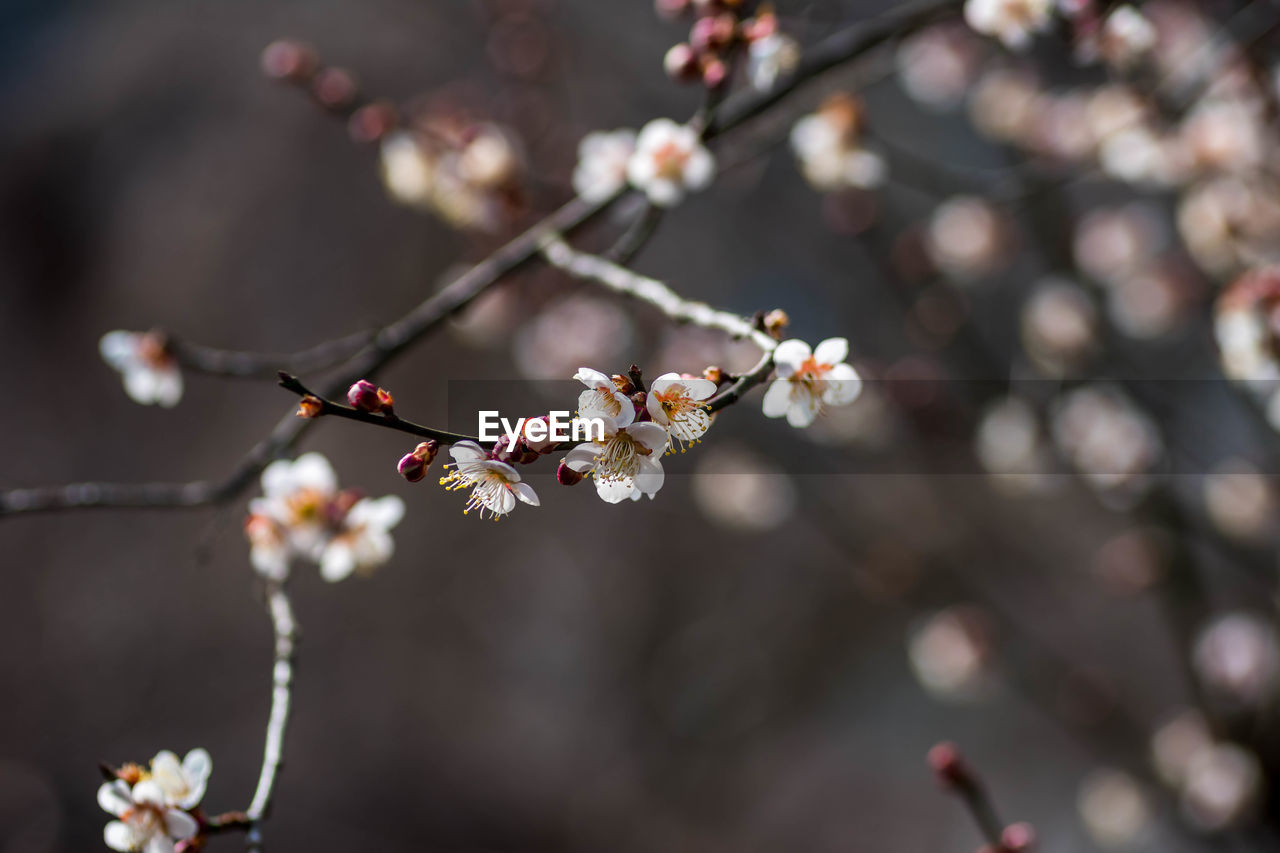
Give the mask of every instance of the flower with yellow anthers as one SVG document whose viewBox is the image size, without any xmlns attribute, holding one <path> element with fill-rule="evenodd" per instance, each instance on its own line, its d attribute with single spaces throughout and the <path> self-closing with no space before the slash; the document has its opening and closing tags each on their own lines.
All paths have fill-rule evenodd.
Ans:
<svg viewBox="0 0 1280 853">
<path fill-rule="evenodd" d="M 450 491 L 472 488 L 463 515 L 478 508 L 482 519 L 487 511 L 495 520 L 508 513 L 515 507 L 517 500 L 537 507 L 541 503 L 532 487 L 522 482 L 520 474 L 510 465 L 493 459 L 475 442 L 461 441 L 449 449 L 454 462 L 443 467 L 451 470 L 447 476 L 440 479 L 440 484 Z"/>
<path fill-rule="evenodd" d="M 809 427 L 826 406 L 848 405 L 857 397 L 861 389 L 861 381 L 855 369 L 844 361 L 848 352 L 848 341 L 842 337 L 823 340 L 813 351 L 805 341 L 794 339 L 780 343 L 773 353 L 777 376 L 766 392 L 763 401 L 763 413 L 770 418 L 785 417 L 793 427 Z"/>
<path fill-rule="evenodd" d="M 164 791 L 158 783 L 151 779 L 144 779 L 131 787 L 128 782 L 118 779 L 102 785 L 98 792 L 98 801 L 101 807 L 116 818 L 105 826 L 104 839 L 108 847 L 121 853 L 174 853 L 175 842 L 194 838 L 199 830 L 199 825 L 193 817 L 181 810 L 167 805 Z"/>
<path fill-rule="evenodd" d="M 590 368 L 582 367 L 575 373 L 573 378 L 583 383 L 588 390 L 580 393 L 578 400 L 578 409 L 580 416 L 598 416 L 617 419 L 627 410 L 632 410 L 634 418 L 634 407 L 630 399 L 618 389 L 612 378 L 605 374 Z"/>
<path fill-rule="evenodd" d="M 563 463 L 573 471 L 593 477 L 599 497 L 609 503 L 638 498 L 642 493 L 652 498 L 662 486 L 665 476 L 660 460 L 669 443 L 667 429 L 652 421 L 635 422 L 635 409 L 627 399 L 624 407 L 613 406 L 617 402 L 611 395 L 601 394 L 595 399 L 601 404 L 594 407 L 580 399 L 579 417 L 585 419 L 598 418 L 605 427 L 602 441 L 584 443 L 570 450 Z M 620 408 L 617 415 L 610 414 Z"/>
<path fill-rule="evenodd" d="M 676 373 L 667 373 L 657 378 L 651 383 L 646 401 L 646 406 L 652 420 L 666 429 L 670 435 L 672 446 L 670 453 L 678 446 L 681 451 L 685 451 L 684 442 L 697 442 L 709 427 L 711 419 L 704 402 L 716 392 L 716 383 L 702 378 L 684 377 Z"/>
</svg>

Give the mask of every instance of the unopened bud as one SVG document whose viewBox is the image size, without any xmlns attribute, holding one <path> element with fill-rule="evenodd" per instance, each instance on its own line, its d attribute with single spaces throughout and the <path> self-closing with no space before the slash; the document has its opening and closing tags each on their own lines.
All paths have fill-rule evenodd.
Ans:
<svg viewBox="0 0 1280 853">
<path fill-rule="evenodd" d="M 126 763 L 115 771 L 117 777 L 132 786 L 138 783 L 143 778 L 146 773 L 146 769 L 137 764 L 131 763 Z"/>
<path fill-rule="evenodd" d="M 350 387 L 347 394 L 347 400 L 352 407 L 358 410 L 370 413 L 392 413 L 394 401 L 390 393 L 366 380 L 359 380 Z"/>
<path fill-rule="evenodd" d="M 425 477 L 428 466 L 411 453 L 402 457 L 399 461 L 397 467 L 398 472 L 407 482 L 414 483 L 421 481 Z"/>
<path fill-rule="evenodd" d="M 697 54 L 688 43 L 679 43 L 670 48 L 664 58 L 663 64 L 666 74 L 673 80 L 679 82 L 690 82 L 697 78 L 699 70 Z"/>
<path fill-rule="evenodd" d="M 941 784 L 947 787 L 956 788 L 968 785 L 972 780 L 969 770 L 957 747 L 951 743 L 945 742 L 936 745 L 928 752 L 928 763 Z"/>
<path fill-rule="evenodd" d="M 705 86 L 710 89 L 715 89 L 725 84 L 728 78 L 729 71 L 727 63 L 718 58 L 710 58 L 702 67 L 702 79 Z"/>
<path fill-rule="evenodd" d="M 630 395 L 636 391 L 636 387 L 628 377 L 618 374 L 614 374 L 611 378 L 614 385 L 617 391 L 625 395 Z"/>
<path fill-rule="evenodd" d="M 357 98 L 357 85 L 351 73 L 342 68 L 325 68 L 317 73 L 312 81 L 312 93 L 319 105 L 332 110 L 342 110 L 350 106 Z"/>
<path fill-rule="evenodd" d="M 712 365 L 704 369 L 703 374 L 703 378 L 719 385 L 727 379 L 724 372 L 720 367 Z"/>
<path fill-rule="evenodd" d="M 304 82 L 314 75 L 319 65 L 318 59 L 313 49 L 299 42 L 288 40 L 278 40 L 267 46 L 261 56 L 261 67 L 264 74 L 270 78 L 295 82 Z"/>
<path fill-rule="evenodd" d="M 366 143 L 379 141 L 399 124 L 399 117 L 394 105 L 383 101 L 379 101 L 364 106 L 353 112 L 348 122 L 348 131 L 353 140 Z"/>
<path fill-rule="evenodd" d="M 1036 839 L 1033 827 L 1026 823 L 1016 823 L 1005 828 L 1001 837 L 1001 845 L 1006 853 L 1028 853 L 1034 848 Z"/>
<path fill-rule="evenodd" d="M 781 340 L 785 329 L 789 326 L 790 320 L 786 312 L 781 309 L 775 309 L 766 313 L 762 321 L 765 330 L 768 334 L 776 339 Z"/>
<path fill-rule="evenodd" d="M 323 408 L 323 402 L 318 398 L 312 395 L 305 395 L 299 402 L 299 407 L 296 413 L 297 416 L 303 418 L 315 418 L 321 415 Z"/>
<path fill-rule="evenodd" d="M 690 44 L 694 51 L 698 53 L 716 52 L 728 46 L 732 41 L 736 31 L 736 21 L 733 15 L 725 13 L 717 15 L 699 18 L 694 24 L 690 33 Z"/>
<path fill-rule="evenodd" d="M 779 31 L 779 20 L 774 12 L 765 10 L 752 19 L 743 22 L 741 29 L 744 38 L 750 41 L 756 41 L 773 35 Z"/>
<path fill-rule="evenodd" d="M 557 469 L 556 474 L 557 481 L 562 485 L 570 486 L 581 482 L 584 478 L 583 474 L 573 470 L 562 460 Z"/>
</svg>

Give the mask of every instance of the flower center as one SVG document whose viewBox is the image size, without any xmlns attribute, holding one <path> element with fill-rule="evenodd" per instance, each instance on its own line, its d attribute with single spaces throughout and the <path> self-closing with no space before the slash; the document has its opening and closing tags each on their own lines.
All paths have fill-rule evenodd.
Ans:
<svg viewBox="0 0 1280 853">
<path fill-rule="evenodd" d="M 667 142 L 654 151 L 653 157 L 657 174 L 663 178 L 674 180 L 681 178 L 690 156 L 690 152 L 674 142 Z"/>
<path fill-rule="evenodd" d="M 651 451 L 639 443 L 627 433 L 620 431 L 613 436 L 596 459 L 597 478 L 605 480 L 632 480 L 639 471 L 640 457 L 650 455 Z"/>
</svg>

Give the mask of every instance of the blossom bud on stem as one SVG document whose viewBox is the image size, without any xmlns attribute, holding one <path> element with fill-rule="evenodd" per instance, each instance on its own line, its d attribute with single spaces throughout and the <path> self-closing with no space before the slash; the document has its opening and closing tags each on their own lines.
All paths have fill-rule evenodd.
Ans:
<svg viewBox="0 0 1280 853">
<path fill-rule="evenodd" d="M 439 442 L 433 439 L 419 444 L 413 451 L 401 458 L 398 464 L 398 472 L 409 482 L 418 482 L 424 478 L 428 468 L 438 452 Z"/>
<path fill-rule="evenodd" d="M 1004 836 L 1011 832 L 1013 841 L 1029 840 L 1030 836 L 1023 834 L 1023 830 L 1012 827 L 1004 829 L 984 786 L 954 744 L 944 742 L 933 747 L 928 754 L 928 763 L 943 786 L 961 798 L 990 847 L 986 853 L 1012 853 L 1016 850 L 1028 850 L 1030 847 L 1010 847 L 1005 844 Z"/>
<path fill-rule="evenodd" d="M 562 461 L 559 465 L 556 473 L 557 481 L 562 485 L 570 486 L 579 483 L 584 479 L 584 475 L 571 469 Z"/>
<path fill-rule="evenodd" d="M 347 394 L 348 403 L 355 409 L 370 413 L 379 413 L 392 415 L 394 401 L 390 393 L 366 380 L 359 380 L 350 387 Z"/>
<path fill-rule="evenodd" d="M 321 415 L 323 411 L 323 401 L 313 395 L 303 395 L 299 402 L 299 407 L 296 416 L 303 418 L 315 418 Z"/>
</svg>

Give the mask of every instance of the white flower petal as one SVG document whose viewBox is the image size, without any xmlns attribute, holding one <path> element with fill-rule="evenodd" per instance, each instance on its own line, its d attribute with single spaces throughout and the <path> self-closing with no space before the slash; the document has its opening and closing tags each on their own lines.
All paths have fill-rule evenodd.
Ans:
<svg viewBox="0 0 1280 853">
<path fill-rule="evenodd" d="M 684 193 L 682 187 L 674 181 L 666 178 L 652 178 L 642 185 L 645 192 L 651 202 L 658 207 L 671 207 L 677 205 L 683 198 Z"/>
<path fill-rule="evenodd" d="M 169 408 L 177 405 L 182 398 L 184 387 L 182 373 L 176 368 L 167 368 L 154 371 L 154 385 L 153 392 L 155 401 L 164 407 Z"/>
<path fill-rule="evenodd" d="M 861 391 L 861 381 L 855 369 L 847 364 L 841 363 L 835 365 L 825 378 L 825 385 L 822 397 L 824 403 L 835 406 L 847 405 L 855 400 Z"/>
<path fill-rule="evenodd" d="M 840 337 L 826 339 L 818 344 L 813 353 L 814 360 L 821 365 L 834 365 L 845 361 L 848 355 L 849 348 L 847 339 Z"/>
<path fill-rule="evenodd" d="M 112 815 L 119 816 L 133 807 L 134 804 L 128 784 L 122 780 L 117 780 L 112 782 L 105 782 L 99 787 L 97 797 L 100 807 Z"/>
<path fill-rule="evenodd" d="M 134 850 L 139 841 L 131 827 L 120 821 L 110 821 L 104 829 L 104 841 L 107 847 L 120 853 L 127 853 Z"/>
<path fill-rule="evenodd" d="M 792 403 L 787 412 L 787 420 L 790 425 L 797 428 L 805 428 L 811 425 L 816 419 L 822 408 L 822 400 L 799 385 L 796 392 L 792 398 Z"/>
<path fill-rule="evenodd" d="M 564 464 L 572 470 L 581 473 L 589 470 L 595 465 L 595 458 L 604 450 L 601 445 L 594 443 L 579 445 L 569 450 L 563 460 Z"/>
<path fill-rule="evenodd" d="M 665 478 L 665 472 L 660 462 L 653 458 L 647 458 L 641 461 L 640 470 L 634 480 L 634 488 L 652 498 L 663 485 Z"/>
<path fill-rule="evenodd" d="M 705 188 L 713 181 L 715 174 L 715 159 L 710 152 L 699 144 L 693 149 L 685 166 L 683 177 L 685 186 L 691 190 L 697 191 Z"/>
<path fill-rule="evenodd" d="M 633 479 L 625 478 L 602 480 L 597 477 L 595 482 L 598 496 L 607 503 L 615 504 L 630 498 L 635 488 Z"/>
<path fill-rule="evenodd" d="M 136 333 L 120 330 L 116 330 L 107 333 L 100 340 L 99 348 L 101 356 L 107 364 L 119 371 L 124 371 L 138 362 L 138 341 L 140 336 Z"/>
<path fill-rule="evenodd" d="M 327 495 L 337 491 L 337 477 L 331 465 L 325 456 L 317 452 L 309 452 L 298 457 L 293 464 L 293 477 L 297 487 L 315 489 Z"/>
<path fill-rule="evenodd" d="M 143 853 L 174 853 L 175 845 L 171 839 L 161 834 L 156 834 L 149 839 L 143 849 Z"/>
<path fill-rule="evenodd" d="M 352 548 L 348 543 L 336 541 L 329 544 L 323 551 L 320 562 L 320 572 L 323 579 L 329 582 L 338 582 L 350 576 L 357 566 L 357 560 Z"/>
<path fill-rule="evenodd" d="M 153 369 L 143 366 L 130 366 L 123 374 L 124 387 L 128 396 L 136 402 L 143 405 L 150 405 L 156 401 L 159 382 L 157 373 Z"/>
<path fill-rule="evenodd" d="M 580 367 L 576 373 L 572 377 L 581 382 L 589 388 L 607 387 L 611 389 L 613 386 L 611 378 L 607 375 L 599 371 L 586 367 Z"/>
<path fill-rule="evenodd" d="M 134 785 L 131 796 L 134 803 L 139 804 L 164 805 L 165 799 L 163 788 L 153 780 L 145 779 Z"/>
<path fill-rule="evenodd" d="M 540 506 L 540 501 L 536 493 L 530 485 L 526 483 L 516 483 L 511 486 L 511 490 L 519 500 L 529 505 L 536 506 Z"/>
<path fill-rule="evenodd" d="M 661 454 L 666 448 L 669 440 L 667 430 L 660 425 L 652 422 L 638 422 L 627 427 L 626 432 L 636 441 L 655 454 Z"/>
<path fill-rule="evenodd" d="M 766 392 L 762 401 L 763 413 L 766 417 L 775 418 L 782 417 L 786 415 L 791 405 L 793 383 L 786 379 L 777 379 L 772 382 Z"/>
<path fill-rule="evenodd" d="M 802 340 L 796 339 L 791 339 L 780 343 L 774 351 L 773 358 L 779 378 L 786 378 L 796 371 L 800 366 L 811 357 L 812 352 L 808 344 Z"/>
<path fill-rule="evenodd" d="M 383 530 L 390 530 L 399 524 L 405 513 L 405 505 L 402 499 L 394 494 L 377 499 L 361 499 L 349 511 L 347 521 L 350 526 L 368 525 Z"/>
<path fill-rule="evenodd" d="M 165 831 L 170 838 L 180 840 L 192 838 L 198 833 L 198 822 L 185 812 L 175 809 L 168 809 L 164 815 Z"/>
</svg>

